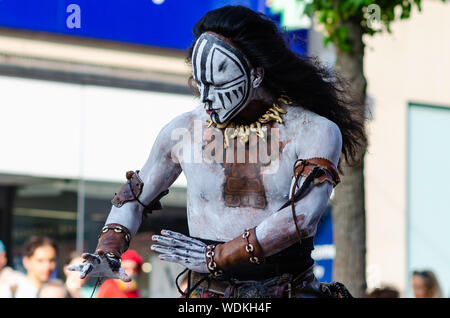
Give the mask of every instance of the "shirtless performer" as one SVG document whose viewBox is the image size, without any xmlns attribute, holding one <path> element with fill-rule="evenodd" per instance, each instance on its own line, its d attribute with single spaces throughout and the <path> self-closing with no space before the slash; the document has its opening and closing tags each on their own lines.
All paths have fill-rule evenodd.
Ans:
<svg viewBox="0 0 450 318">
<path fill-rule="evenodd" d="M 192 63 L 191 85 L 200 98 L 201 104 L 196 108 L 175 118 L 161 130 L 152 148 L 148 159 L 140 171 L 127 172 L 127 182 L 112 200 L 113 206 L 99 237 L 98 245 L 94 254 L 83 253 L 86 263 L 70 268 L 81 271 L 81 276 L 120 278 L 127 282 L 129 278 L 120 266 L 120 257 L 138 230 L 144 214 L 161 208 L 159 200 L 183 170 L 187 180 L 187 211 L 189 237 L 166 229 L 153 237 L 152 250 L 159 253 L 160 260 L 179 263 L 188 270 L 188 289 L 180 292 L 187 297 L 351 297 L 341 283 L 320 284 L 314 276 L 311 254 L 316 227 L 327 205 L 333 189 L 340 182 L 338 170 L 341 154 L 351 159 L 360 140 L 365 140 L 362 120 L 358 120 L 354 110 L 338 96 L 335 77 L 306 57 L 299 57 L 288 48 L 282 34 L 268 17 L 241 6 L 227 6 L 207 13 L 194 27 L 195 42 L 189 50 L 188 61 Z"/>
</svg>

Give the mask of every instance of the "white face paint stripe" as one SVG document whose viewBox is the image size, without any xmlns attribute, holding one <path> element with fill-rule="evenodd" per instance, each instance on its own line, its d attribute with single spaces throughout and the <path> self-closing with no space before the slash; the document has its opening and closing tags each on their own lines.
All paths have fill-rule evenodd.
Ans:
<svg viewBox="0 0 450 318">
<path fill-rule="evenodd" d="M 194 61 L 194 79 L 198 81 L 200 80 L 199 76 L 201 73 L 201 59 L 202 53 L 207 42 L 207 40 L 203 38 L 200 42 L 200 44 L 198 40 L 195 46 L 193 55 Z"/>
<path fill-rule="evenodd" d="M 204 81 L 201 80 L 202 76 L 203 78 L 202 71 L 202 64 L 201 62 L 205 53 L 205 47 L 206 47 L 208 43 L 207 39 L 203 39 L 199 41 L 198 40 L 197 44 L 194 49 L 194 59 L 195 61 L 194 66 L 195 64 L 194 71 L 195 73 L 194 78 L 196 81 L 200 83 L 200 89 L 199 89 L 201 96 L 200 95 L 202 103 L 208 95 L 208 86 L 204 85 Z"/>
<path fill-rule="evenodd" d="M 207 81 L 207 72 L 208 70 L 207 65 L 207 60 L 210 55 L 212 46 L 213 46 L 214 42 L 207 39 L 205 44 L 200 52 L 200 78 L 202 82 L 206 83 Z"/>
<path fill-rule="evenodd" d="M 205 47 L 204 52 L 204 56 L 202 57 L 202 61 L 205 65 L 204 70 L 205 78 L 209 83 L 216 84 L 213 80 L 213 69 L 212 65 L 214 54 L 214 48 L 216 45 L 209 42 L 209 43 L 208 47 Z"/>
</svg>

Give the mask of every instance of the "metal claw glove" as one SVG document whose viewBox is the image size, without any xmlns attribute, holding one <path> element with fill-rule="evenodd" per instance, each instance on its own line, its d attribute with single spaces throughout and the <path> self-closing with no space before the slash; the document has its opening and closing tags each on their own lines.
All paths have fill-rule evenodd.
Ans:
<svg viewBox="0 0 450 318">
<path fill-rule="evenodd" d="M 151 246 L 151 250 L 161 253 L 159 259 L 180 264 L 193 271 L 200 273 L 208 273 L 209 271 L 207 265 L 205 256 L 206 244 L 196 239 L 183 235 L 183 234 L 167 230 L 162 230 L 161 235 L 153 235 L 152 240 L 158 243 Z"/>
</svg>

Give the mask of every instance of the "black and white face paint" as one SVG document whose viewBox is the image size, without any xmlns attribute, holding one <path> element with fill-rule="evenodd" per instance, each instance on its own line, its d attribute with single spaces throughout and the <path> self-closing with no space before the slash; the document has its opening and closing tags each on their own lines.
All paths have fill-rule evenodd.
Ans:
<svg viewBox="0 0 450 318">
<path fill-rule="evenodd" d="M 255 72 L 251 67 L 249 62 L 243 53 L 225 41 L 212 34 L 204 32 L 197 40 L 194 46 L 192 59 L 193 71 L 193 77 L 197 84 L 200 94 L 200 98 L 207 112 L 210 116 L 212 121 L 219 124 L 227 121 L 238 113 L 251 101 L 255 88 L 258 87 L 262 79 L 256 78 Z"/>
</svg>

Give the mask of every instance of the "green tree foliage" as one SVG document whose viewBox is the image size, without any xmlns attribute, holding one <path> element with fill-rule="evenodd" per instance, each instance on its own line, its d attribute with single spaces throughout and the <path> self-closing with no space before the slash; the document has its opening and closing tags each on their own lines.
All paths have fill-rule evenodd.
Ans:
<svg viewBox="0 0 450 318">
<path fill-rule="evenodd" d="M 352 21 L 360 24 L 364 34 L 372 35 L 376 33 L 386 31 L 391 33 L 390 24 L 396 20 L 409 19 L 413 6 L 416 6 L 421 12 L 421 0 L 379 0 L 377 1 L 365 0 L 297 0 L 297 1 L 307 3 L 305 13 L 311 17 L 316 19 L 317 22 L 324 27 L 325 35 L 324 39 L 325 44 L 334 43 L 340 50 L 349 51 L 350 47 L 348 39 L 348 30 L 344 23 L 346 21 Z"/>
</svg>

